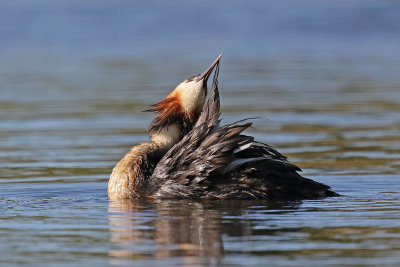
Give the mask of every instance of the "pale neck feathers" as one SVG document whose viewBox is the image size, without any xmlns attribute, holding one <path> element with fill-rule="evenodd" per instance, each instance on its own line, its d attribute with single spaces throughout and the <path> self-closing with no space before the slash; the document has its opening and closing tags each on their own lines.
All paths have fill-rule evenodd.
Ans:
<svg viewBox="0 0 400 267">
<path fill-rule="evenodd" d="M 178 125 L 176 123 L 171 125 L 170 125 L 161 129 L 161 130 L 153 132 L 151 135 L 151 141 L 156 144 L 161 148 L 165 148 L 169 149 L 171 147 L 175 144 L 179 142 L 182 136 L 181 135 L 181 131 Z"/>
</svg>

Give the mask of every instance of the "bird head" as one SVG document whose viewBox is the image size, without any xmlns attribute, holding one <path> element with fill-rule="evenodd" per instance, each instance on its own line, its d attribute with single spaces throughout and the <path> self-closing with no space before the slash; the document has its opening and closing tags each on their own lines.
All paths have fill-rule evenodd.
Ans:
<svg viewBox="0 0 400 267">
<path fill-rule="evenodd" d="M 166 98 L 154 105 L 154 108 L 149 110 L 157 113 L 157 115 L 153 120 L 149 127 L 149 133 L 153 141 L 161 143 L 176 143 L 187 133 L 191 130 L 199 117 L 203 107 L 207 93 L 207 81 L 214 68 L 219 62 L 223 54 L 220 54 L 216 60 L 201 74 L 189 77 L 179 84 Z"/>
</svg>

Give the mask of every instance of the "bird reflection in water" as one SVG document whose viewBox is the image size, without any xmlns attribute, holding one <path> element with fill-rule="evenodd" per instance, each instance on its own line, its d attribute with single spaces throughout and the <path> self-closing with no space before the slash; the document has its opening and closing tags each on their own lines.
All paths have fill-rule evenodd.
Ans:
<svg viewBox="0 0 400 267">
<path fill-rule="evenodd" d="M 190 200 L 137 201 L 126 200 L 124 201 L 109 201 L 109 214 L 110 240 L 114 245 L 109 253 L 112 257 L 111 263 L 116 264 L 134 260 L 138 261 L 155 260 L 159 259 L 161 264 L 165 259 L 172 260 L 174 264 L 193 265 L 219 265 L 224 253 L 223 236 L 251 236 L 253 227 L 250 222 L 242 217 L 250 209 L 278 210 L 283 213 L 296 209 L 300 202 L 271 202 L 261 201 L 257 202 L 251 201 L 216 201 L 198 202 Z M 240 218 L 231 222 L 232 217 Z M 230 219 L 222 218 L 228 215 Z"/>
<path fill-rule="evenodd" d="M 162 201 L 153 203 L 126 201 L 110 202 L 109 209 L 109 222 L 111 235 L 110 238 L 111 242 L 119 244 L 119 249 L 110 251 L 110 255 L 120 258 L 133 259 L 144 259 L 148 257 L 152 257 L 162 259 L 174 257 L 180 258 L 186 264 L 218 264 L 220 258 L 223 253 L 222 237 L 221 232 L 221 214 L 216 210 L 203 208 L 203 204 L 190 201 Z"/>
</svg>

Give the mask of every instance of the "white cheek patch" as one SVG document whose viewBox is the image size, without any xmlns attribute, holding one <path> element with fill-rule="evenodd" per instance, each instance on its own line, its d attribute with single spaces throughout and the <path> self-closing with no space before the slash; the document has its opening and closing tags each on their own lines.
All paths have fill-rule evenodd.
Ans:
<svg viewBox="0 0 400 267">
<path fill-rule="evenodd" d="M 180 97 L 182 102 L 182 107 L 184 108 L 185 112 L 191 112 L 200 108 L 204 105 L 205 99 L 205 93 L 202 87 L 203 87 L 203 82 L 201 81 L 198 82 L 192 81 L 187 83 L 184 82 L 180 84 L 177 88 Z"/>
</svg>

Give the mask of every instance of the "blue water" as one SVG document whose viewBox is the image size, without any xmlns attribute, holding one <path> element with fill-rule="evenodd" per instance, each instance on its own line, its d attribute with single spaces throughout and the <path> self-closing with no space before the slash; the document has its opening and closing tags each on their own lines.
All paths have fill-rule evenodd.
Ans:
<svg viewBox="0 0 400 267">
<path fill-rule="evenodd" d="M 396 1 L 178 1 L 69 1 L 0 1 L 0 266 L 86 266 L 90 265 L 181 266 L 320 266 L 398 266 L 400 262 L 400 112 L 400 2 Z M 328 184 L 344 197 L 300 202 L 228 201 L 207 202 L 185 201 L 137 202 L 109 202 L 106 193 L 108 177 L 113 167 L 130 147 L 148 138 L 145 130 L 154 115 L 141 112 L 164 97 L 183 79 L 201 72 L 220 52 L 224 52 L 220 72 L 220 87 L 223 123 L 249 117 L 258 117 L 249 131 L 257 140 L 271 144 L 301 167 L 305 176 Z"/>
</svg>

